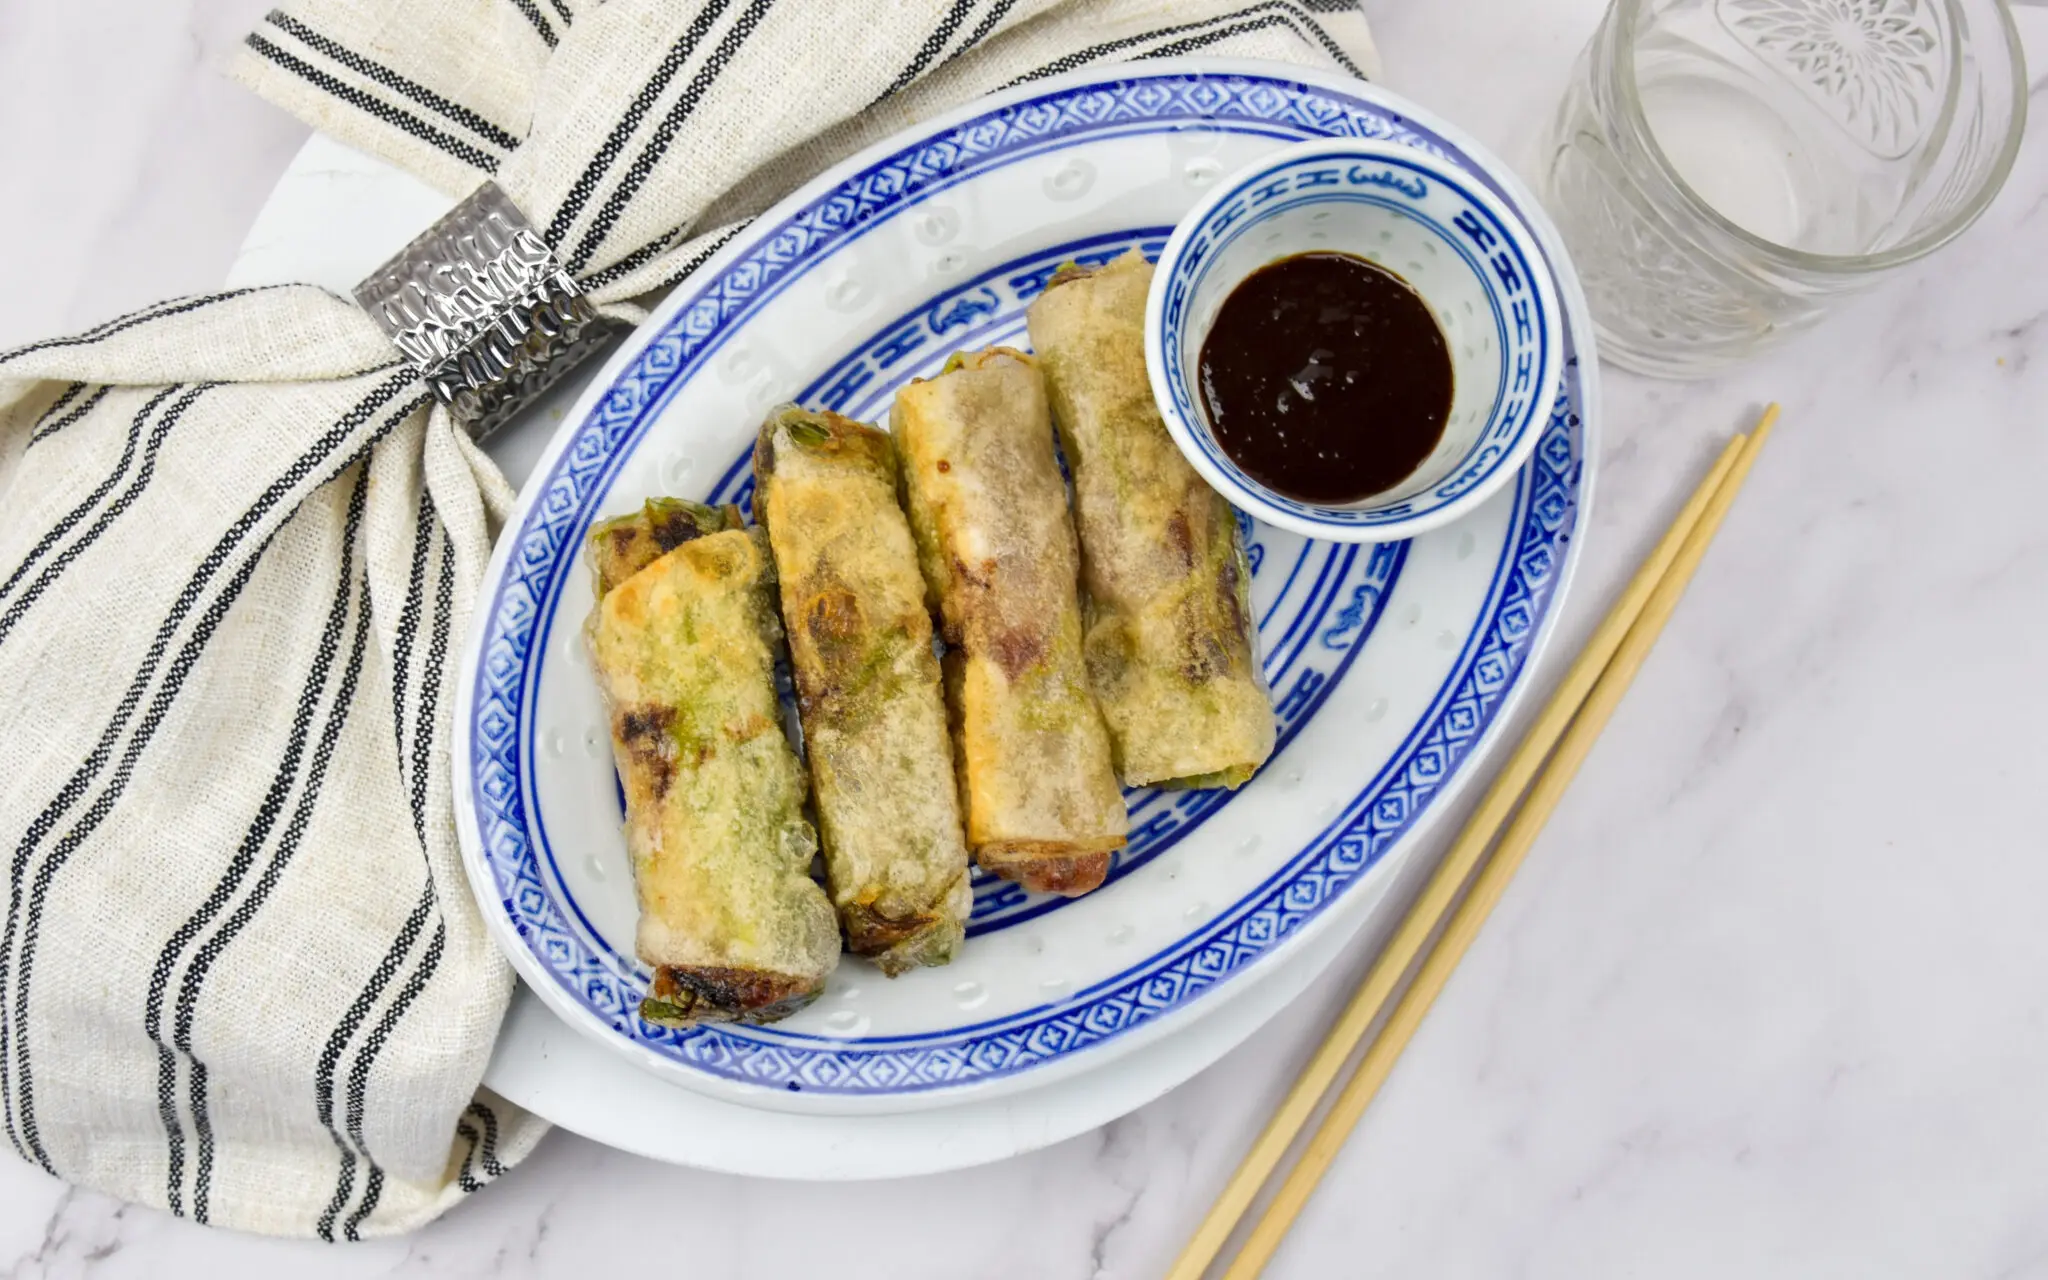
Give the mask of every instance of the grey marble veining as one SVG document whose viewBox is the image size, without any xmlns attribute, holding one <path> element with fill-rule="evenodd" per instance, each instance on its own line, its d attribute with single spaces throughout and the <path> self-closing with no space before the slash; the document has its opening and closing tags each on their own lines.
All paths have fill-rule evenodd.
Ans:
<svg viewBox="0 0 2048 1280">
<path fill-rule="evenodd" d="M 2048 933 L 2038 922 L 2048 891 L 2048 685 L 2038 669 L 2048 610 L 2048 146 L 2037 124 L 2005 193 L 1963 241 L 1846 306 L 1824 328 L 1723 379 L 1687 385 L 1607 375 L 1602 470 L 1581 578 L 1555 652 L 1571 651 L 1723 437 L 1773 397 L 1785 403 L 1782 428 L 1666 636 L 1522 873 L 1271 1269 L 1276 1277 L 1928 1277 L 1932 1280 L 2048 1278 Z M 661 1166 L 559 1132 L 518 1172 L 413 1238 L 340 1248 L 232 1236 L 72 1190 L 0 1156 L 0 1280 L 62 1277 L 463 1275 L 584 1278 L 652 1267 L 695 1277 L 978 1277 L 1137 1280 L 1163 1270 L 1368 959 L 1365 939 L 1324 985 L 1206 1073 L 1121 1122 L 1031 1156 L 944 1177 L 842 1187 L 750 1181 Z M 211 73 L 207 62 L 267 7 L 263 0 L 111 0 L 35 6 L 0 4 L 0 162 L 10 174 L 0 269 L 0 344 L 86 324 L 135 304 L 212 285 L 302 133 Z M 1389 82 L 1516 158 L 1531 144 L 1599 7 L 1593 0 L 1372 1 Z M 2036 66 L 2048 66 L 2048 22 L 2023 11 Z"/>
</svg>

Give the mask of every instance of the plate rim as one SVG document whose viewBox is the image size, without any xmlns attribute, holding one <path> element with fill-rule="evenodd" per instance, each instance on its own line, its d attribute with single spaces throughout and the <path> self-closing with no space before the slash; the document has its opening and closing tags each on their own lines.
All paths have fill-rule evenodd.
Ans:
<svg viewBox="0 0 2048 1280">
<path fill-rule="evenodd" d="M 574 1039 L 585 1071 L 623 1072 L 664 1092 L 684 1095 L 686 1107 L 727 1108 L 775 1127 L 772 1134 L 749 1133 L 747 1155 L 734 1159 L 730 1141 L 710 1155 L 662 1139 L 674 1126 L 660 1126 L 651 1134 L 638 1117 L 594 1119 L 610 1108 L 592 1097 L 584 1074 L 556 1087 L 575 1099 L 565 1108 L 548 1104 L 552 1096 L 522 1089 L 520 1077 L 486 1069 L 486 1084 L 500 1095 L 581 1136 L 646 1158 L 720 1173 L 811 1182 L 873 1181 L 965 1170 L 1034 1152 L 1092 1131 L 1164 1096 L 1256 1035 L 1338 961 L 1368 922 L 1363 912 L 1268 971 L 1246 973 L 1247 988 L 1285 995 L 1264 1004 L 1236 998 L 1170 1036 L 1099 1064 L 1101 1069 L 1048 1082 L 1023 1093 L 959 1098 L 952 1106 L 913 1112 L 800 1112 L 763 1110 L 646 1071 L 568 1025 L 536 995 L 527 997 L 558 1033 Z M 877 1158 L 876 1137 L 895 1143 L 896 1122 L 909 1119 L 923 1127 L 942 1123 L 954 1146 L 913 1139 Z M 525 1059 L 528 1071 L 552 1071 L 545 1048 L 537 1045 L 542 1057 Z M 1369 908 L 1385 902 L 1384 889 L 1365 905 Z M 493 1070 L 505 1043 L 493 1051 Z"/>
<path fill-rule="evenodd" d="M 528 483 L 504 528 L 479 585 L 479 600 L 464 647 L 454 702 L 453 796 L 464 869 L 493 941 L 556 1017 L 666 1079 L 721 1099 L 821 1115 L 918 1109 L 1046 1084 L 1135 1049 L 1214 1010 L 1251 985 L 1235 979 L 1300 951 L 1308 939 L 1343 917 L 1348 888 L 1249 963 L 1234 967 L 1202 990 L 1126 1031 L 1006 1073 L 906 1092 L 837 1093 L 809 1088 L 793 1097 L 769 1086 L 726 1078 L 670 1058 L 618 1032 L 561 988 L 562 975 L 540 961 L 507 913 L 482 841 L 474 764 L 476 695 L 500 591 L 517 539 L 512 537 L 545 491 Z M 1599 412 L 1597 364 L 1582 291 L 1548 216 L 1512 171 L 1463 131 L 1375 84 L 1289 63 L 1258 59 L 1191 57 L 1089 68 L 984 96 L 899 131 L 828 168 L 757 217 L 764 233 L 875 162 L 999 109 L 1072 90 L 1132 80 L 1227 76 L 1290 82 L 1364 102 L 1398 122 L 1411 121 L 1486 165 L 1482 178 L 1503 188 L 1535 229 L 1563 289 L 1577 367 L 1579 451 L 1574 513 L 1545 612 L 1535 629 L 1515 680 L 1449 780 L 1437 788 L 1425 810 L 1359 873 L 1361 877 L 1414 847 L 1438 822 L 1495 746 L 1526 695 L 1555 630 L 1575 578 L 1595 490 Z M 702 296 L 678 289 L 662 301 L 596 374 L 550 437 L 532 474 L 545 478 L 626 372 L 678 313 Z M 692 275 L 711 282 L 741 254 L 759 248 L 760 235 L 741 234 L 719 249 Z M 1302 848 L 1326 844 L 1340 824 L 1334 821 Z"/>
</svg>

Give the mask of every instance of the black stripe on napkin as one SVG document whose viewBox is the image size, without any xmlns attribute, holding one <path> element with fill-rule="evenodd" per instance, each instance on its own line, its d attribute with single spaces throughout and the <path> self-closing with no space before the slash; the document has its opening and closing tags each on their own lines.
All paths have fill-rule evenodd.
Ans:
<svg viewBox="0 0 2048 1280">
<path fill-rule="evenodd" d="M 311 773 L 276 853 L 253 892 L 188 971 L 181 994 L 175 1033 L 180 1049 L 191 1054 L 193 1010 L 197 995 L 194 973 L 203 981 L 204 970 L 265 903 L 299 848 L 305 828 L 319 800 L 336 745 L 354 704 L 370 629 L 370 603 L 366 579 L 358 596 L 356 624 L 346 668 L 312 759 Z M 214 1154 L 213 1132 L 206 1103 L 207 1067 L 194 1057 L 191 1102 L 199 1148 L 193 1216 L 202 1223 L 207 1221 Z"/>
<path fill-rule="evenodd" d="M 147 402 L 133 418 L 122 453 L 110 474 L 42 536 L 0 586 L 0 602 L 4 602 L 27 573 L 75 526 L 93 512 L 125 476 L 141 441 L 144 422 L 159 404 L 181 388 L 177 383 L 165 388 Z M 88 409 L 104 395 L 109 388 L 102 388 L 100 393 L 81 408 Z"/>
<path fill-rule="evenodd" d="M 444 953 L 447 939 L 446 923 L 437 920 L 435 931 L 422 957 L 420 964 L 367 1037 L 350 1074 L 347 1104 L 349 1129 L 358 1146 L 367 1149 L 363 1132 L 368 1076 L 392 1031 L 433 977 Z M 381 1194 L 382 1170 L 372 1161 L 363 1199 L 343 1225 L 344 1238 L 351 1241 L 359 1240 L 358 1227 L 375 1210 Z"/>
<path fill-rule="evenodd" d="M 477 1129 L 464 1118 L 457 1121 L 456 1129 L 459 1136 L 465 1139 L 468 1145 L 457 1170 L 457 1186 L 466 1194 L 472 1194 L 482 1189 L 487 1184 L 477 1179 L 472 1170 L 482 1139 Z"/>
<path fill-rule="evenodd" d="M 1016 0 L 998 0 L 964 42 L 947 57 L 945 62 L 949 63 L 977 47 L 994 29 L 1015 5 Z"/>
<path fill-rule="evenodd" d="M 1363 79 L 1363 71 L 1305 10 L 1287 0 L 1265 0 L 1242 9 L 1195 22 L 1170 26 L 1077 50 L 1010 81 L 1008 87 L 1076 69 L 1112 55 L 1173 36 L 1187 36 L 1208 31 L 1211 38 L 1198 42 L 1183 41 L 1142 50 L 1131 57 L 1168 56 L 1166 50 L 1181 52 L 1257 28 L 1284 25 L 1305 42 L 1321 46 L 1342 68 Z M 1225 31 L 1215 29 L 1261 13 L 1270 15 L 1266 21 Z"/>
<path fill-rule="evenodd" d="M 73 381 L 67 388 L 38 418 L 31 432 L 31 441 L 50 419 L 61 412 L 82 393 L 88 384 L 82 381 Z"/>
<path fill-rule="evenodd" d="M 390 105 L 311 66 L 301 59 L 277 47 L 258 33 L 252 32 L 244 41 L 250 48 L 279 67 L 296 75 L 331 95 L 397 127 L 406 133 L 486 173 L 496 173 L 498 159 L 461 140 L 452 137 L 410 113 Z"/>
<path fill-rule="evenodd" d="M 143 1019 L 145 1034 L 156 1044 L 158 1106 L 167 1141 L 167 1203 L 172 1214 L 183 1216 L 184 1127 L 176 1105 L 178 1059 L 162 1032 L 163 1013 L 172 973 L 193 939 L 226 907 L 264 845 L 291 789 L 296 785 L 302 756 L 340 641 L 350 601 L 353 573 L 352 547 L 354 530 L 359 520 L 364 487 L 359 480 L 349 511 L 350 546 L 344 549 L 342 569 L 313 662 L 311 678 L 302 690 L 279 766 L 253 820 L 221 879 L 196 911 L 172 935 L 159 954 L 145 993 Z"/>
<path fill-rule="evenodd" d="M 132 774 L 135 761 L 159 724 L 220 623 L 249 580 L 272 540 L 266 536 L 207 610 L 167 672 L 165 688 L 157 696 L 118 767 L 110 788 L 99 797 L 72 831 L 37 870 L 30 892 L 15 983 L 13 1012 L 15 1087 L 18 1099 L 16 1147 L 54 1175 L 56 1171 L 41 1142 L 34 1111 L 33 1082 L 29 1061 L 28 1008 L 36 946 L 49 885 L 87 835 L 104 819 Z"/>
<path fill-rule="evenodd" d="M 362 55 L 319 33 L 301 21 L 279 10 L 272 10 L 264 21 L 296 38 L 300 43 L 358 74 L 401 95 L 464 128 L 491 144 L 509 152 L 520 146 L 520 139 L 508 130 L 491 123 L 473 110 L 452 101 L 396 71 Z"/>
<path fill-rule="evenodd" d="M 321 1238 L 333 1243 L 335 1223 L 353 1194 L 356 1169 L 368 1156 L 359 1156 L 334 1120 L 335 1076 L 343 1052 L 412 949 L 433 910 L 435 900 L 431 881 L 368 981 L 332 1031 L 315 1069 L 315 1112 L 336 1146 L 340 1163 L 336 1192 L 315 1227 Z M 371 1162 L 372 1176 L 378 1173 L 376 1166 Z"/>
<path fill-rule="evenodd" d="M 297 784 L 314 718 L 325 696 L 357 584 L 354 551 L 368 487 L 365 466 L 351 492 L 344 524 L 341 564 L 333 597 L 306 683 L 300 694 L 281 761 L 251 823 L 222 877 L 196 912 L 172 936 L 158 957 L 145 997 L 144 1031 L 157 1045 L 159 1107 L 169 1143 L 169 1203 L 172 1213 L 181 1213 L 183 1130 L 175 1102 L 179 1054 L 192 1061 L 191 1110 L 201 1149 L 192 1215 L 203 1222 L 211 1165 L 211 1128 L 205 1107 L 206 1067 L 191 1055 L 193 1014 L 198 992 L 215 961 L 260 906 L 295 849 L 349 704 L 360 663 L 368 607 L 361 610 L 342 692 L 331 706 L 307 783 L 277 850 L 252 893 L 194 956 L 180 986 L 172 1035 L 167 1041 L 161 1030 L 171 975 L 191 943 L 224 910 L 241 887 Z"/>
<path fill-rule="evenodd" d="M 351 1066 L 343 1101 L 343 1123 L 335 1124 L 336 1079 L 340 1058 L 404 962 L 438 904 L 430 866 L 422 895 L 367 985 L 332 1032 L 316 1070 L 316 1111 L 336 1144 L 341 1160 L 336 1190 L 316 1228 L 323 1239 L 333 1240 L 336 1222 L 352 1196 L 358 1163 L 369 1164 L 362 1202 L 342 1225 L 343 1238 L 352 1239 L 381 1196 L 383 1173 L 371 1157 L 363 1131 L 369 1075 L 391 1031 L 436 970 L 445 942 L 445 922 L 437 921 L 435 933 L 417 968 L 362 1043 Z M 433 515 L 432 499 L 423 489 L 413 557 L 414 570 L 399 636 L 403 654 L 394 646 L 394 698 L 402 702 L 409 675 L 413 637 L 418 628 L 428 546 L 440 542 L 434 622 L 418 683 L 419 703 L 413 722 L 413 749 L 406 750 L 402 718 L 397 721 L 401 782 L 407 781 L 406 765 L 411 764 L 409 795 L 423 855 L 427 849 L 424 821 L 426 771 L 436 726 L 439 689 L 452 627 L 453 552 Z"/>
<path fill-rule="evenodd" d="M 641 246 L 610 266 L 580 279 L 579 284 L 587 291 L 596 290 L 628 275 L 642 265 L 657 258 L 682 235 L 683 228 L 677 227 L 664 233 L 653 241 Z"/>
<path fill-rule="evenodd" d="M 523 15 L 546 45 L 551 49 L 557 46 L 558 38 L 545 17 L 532 0 L 510 0 Z"/>
<path fill-rule="evenodd" d="M 479 1101 L 472 1101 L 456 1124 L 458 1134 L 468 1141 L 468 1145 L 458 1169 L 458 1186 L 466 1193 L 474 1193 L 503 1175 L 505 1170 L 497 1155 L 499 1135 L 497 1119 L 492 1109 Z M 474 1171 L 480 1166 L 484 1176 L 480 1179 Z M 471 1116 L 479 1121 L 481 1128 L 470 1123 Z"/>
<path fill-rule="evenodd" d="M 114 471 L 87 499 L 62 519 L 56 527 L 46 534 L 0 588 L 0 600 L 4 598 L 38 559 L 109 492 L 124 474 L 139 442 L 143 423 L 156 406 L 180 388 L 176 384 L 165 388 L 146 403 L 133 419 L 123 454 Z M 9 1025 L 5 1016 L 4 1006 L 0 1006 L 0 1110 L 11 1138 L 14 1134 L 13 1106 L 9 1079 Z M 4 987 L 19 901 L 19 875 L 14 880 L 4 938 L 0 943 L 0 992 Z"/>
<path fill-rule="evenodd" d="M 96 388 L 91 396 L 62 416 L 54 419 L 49 416 L 64 404 L 62 400 L 48 411 L 29 436 L 28 447 L 33 447 L 56 435 L 91 413 L 113 388 L 110 383 Z M 76 383 L 73 387 L 83 387 L 84 383 Z M 0 595 L 4 595 L 4 590 L 0 590 Z"/>
<path fill-rule="evenodd" d="M 559 249 L 567 237 L 569 227 L 582 211 L 607 172 L 648 113 L 665 92 L 672 79 L 689 60 L 707 33 L 727 8 L 731 0 L 708 0 L 694 17 L 685 32 L 670 49 L 573 184 L 550 221 L 545 237 L 550 246 Z"/>
<path fill-rule="evenodd" d="M 434 623 L 419 686 L 411 758 L 411 798 L 422 850 L 426 851 L 424 824 L 427 785 L 437 727 L 438 703 L 444 680 L 445 666 L 452 630 L 452 595 L 455 572 L 451 545 L 443 529 L 439 538 L 439 570 L 436 583 Z"/>
<path fill-rule="evenodd" d="M 1312 38 L 1337 62 L 1354 76 L 1364 79 L 1364 73 L 1320 26 L 1303 13 L 1302 22 L 1308 30 L 1281 15 L 1270 15 L 1251 20 L 1217 31 L 1187 38 L 1146 52 L 1137 56 L 1146 59 L 1181 55 L 1219 42 L 1232 36 L 1264 28 L 1283 26 L 1297 36 L 1306 40 Z"/>
<path fill-rule="evenodd" d="M 0 353 L 0 364 L 42 350 L 92 344 L 121 330 L 155 319 L 182 314 L 188 310 L 240 295 L 246 290 L 238 290 L 222 294 L 164 300 L 100 323 L 76 334 L 42 340 Z"/>
<path fill-rule="evenodd" d="M 472 1101 L 465 1113 L 477 1117 L 484 1126 L 480 1157 L 485 1175 L 494 1179 L 503 1176 L 505 1169 L 497 1155 L 499 1136 L 498 1122 L 494 1112 L 490 1107 L 479 1101 Z"/>
<path fill-rule="evenodd" d="M 898 91 L 913 81 L 926 70 L 944 49 L 978 0 L 954 0 L 947 13 L 938 25 L 920 45 L 909 62 L 877 99 L 884 98 Z"/>
<path fill-rule="evenodd" d="M 179 316 L 266 289 L 292 287 L 287 284 L 232 290 L 214 294 L 168 300 L 106 322 L 75 335 L 43 340 L 0 353 L 0 364 L 40 351 L 93 344 L 145 323 Z"/>
<path fill-rule="evenodd" d="M 672 231 L 654 242 L 635 251 L 611 266 L 588 277 L 582 283 L 587 290 L 594 290 L 623 277 L 656 257 L 668 247 L 678 233 Z M 649 289 L 667 286 L 692 274 L 748 226 L 753 219 L 747 219 L 731 225 L 717 235 L 714 241 L 695 254 L 677 270 L 650 284 Z"/>
<path fill-rule="evenodd" d="M 384 1172 L 380 1166 L 372 1162 L 369 1166 L 369 1172 L 365 1185 L 364 1197 L 361 1203 L 345 1222 L 343 1238 L 351 1242 L 359 1242 L 361 1238 L 358 1229 L 360 1225 L 380 1203 L 384 1180 Z"/>
<path fill-rule="evenodd" d="M 213 580 L 251 534 L 282 501 L 326 481 L 432 398 L 423 393 L 402 405 L 337 464 L 334 457 L 391 400 L 417 381 L 409 369 L 376 386 L 273 480 L 215 544 L 182 588 L 95 747 L 26 831 L 10 867 L 10 899 L 4 935 L 0 935 L 0 989 L 12 981 L 12 1019 L 0 1018 L 0 1032 L 12 1028 L 11 1046 L 0 1046 L 0 1063 L 12 1048 L 13 1093 L 0 1066 L 0 1096 L 7 1097 L 9 1134 L 24 1154 L 54 1173 L 35 1126 L 27 1028 L 34 954 L 49 884 L 75 850 L 101 822 L 123 792 L 139 756 L 182 689 L 183 681 L 276 533 L 267 533 L 202 617 L 172 663 L 105 789 L 38 869 L 23 913 L 25 878 L 32 855 L 98 776 L 163 663 L 173 638 Z M 8 972 L 18 925 L 22 940 L 15 970 Z"/>
<path fill-rule="evenodd" d="M 414 803 L 416 810 L 423 810 L 425 783 L 438 726 L 438 702 L 453 625 L 452 591 L 455 572 L 451 545 L 444 531 L 437 529 L 440 554 L 435 589 L 434 622 L 422 671 L 412 754 Z M 369 1154 L 365 1130 L 368 1082 L 375 1064 L 392 1033 L 435 974 L 446 947 L 447 935 L 445 920 L 437 919 L 434 934 L 412 974 L 360 1045 L 349 1073 L 345 1098 L 345 1128 L 356 1150 Z M 381 1196 L 382 1172 L 373 1161 L 362 1201 L 343 1224 L 343 1238 L 357 1241 L 359 1225 L 373 1212 Z M 439 906 L 430 865 L 424 901 L 432 903 L 437 914 Z"/>
<path fill-rule="evenodd" d="M 550 4 L 560 19 L 563 26 L 567 27 L 573 24 L 574 18 L 573 13 L 564 0 L 550 0 Z"/>
<path fill-rule="evenodd" d="M 392 719 L 399 781 L 408 794 L 416 837 L 424 850 L 426 842 L 423 790 L 417 793 L 409 784 L 407 767 L 410 757 L 405 746 L 407 694 L 413 669 L 412 654 L 423 612 L 425 575 L 436 524 L 432 499 L 423 486 L 418 505 L 407 590 L 394 640 L 392 668 Z"/>
<path fill-rule="evenodd" d="M 160 417 L 147 438 L 137 473 L 126 489 L 107 506 L 80 537 L 51 560 L 21 594 L 0 615 L 0 643 L 4 643 L 14 626 L 74 561 L 88 549 L 126 512 L 149 486 L 154 477 L 157 459 L 165 438 L 190 406 L 206 391 L 221 384 L 207 382 L 185 391 Z M 102 488 L 73 512 L 84 513 L 104 492 Z M 144 415 L 166 394 L 178 389 L 175 384 L 145 406 Z M 120 466 L 110 481 L 118 480 L 131 455 L 125 451 Z"/>
<path fill-rule="evenodd" d="M 340 1059 L 416 942 L 434 906 L 430 879 L 425 893 L 403 923 L 398 934 L 366 984 L 333 1029 L 316 1065 L 314 1084 L 316 1114 L 335 1144 L 340 1162 L 336 1192 L 315 1227 L 320 1237 L 332 1242 L 336 1220 L 353 1195 L 357 1165 L 369 1155 L 351 1146 L 334 1119 L 336 1080 Z M 394 643 L 392 683 L 394 745 L 401 787 L 410 793 L 405 770 L 410 755 L 405 748 L 405 695 L 412 670 L 412 652 L 422 614 L 426 565 L 437 526 L 431 496 L 423 486 L 419 497 L 407 593 L 401 611 Z M 423 806 L 412 806 L 415 835 L 425 850 Z"/>
<path fill-rule="evenodd" d="M 572 272 L 583 270 L 672 143 L 678 131 L 705 97 L 736 53 L 745 44 L 776 0 L 753 0 L 720 39 L 717 46 L 670 109 L 601 208 L 565 266 Z"/>
</svg>

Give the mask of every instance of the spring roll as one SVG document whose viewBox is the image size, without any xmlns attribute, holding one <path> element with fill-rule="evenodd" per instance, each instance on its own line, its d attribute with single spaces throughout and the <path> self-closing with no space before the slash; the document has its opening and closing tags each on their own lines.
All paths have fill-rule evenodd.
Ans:
<svg viewBox="0 0 2048 1280">
<path fill-rule="evenodd" d="M 969 845 L 982 868 L 1034 890 L 1077 895 L 1101 884 L 1113 850 L 1125 844 L 1128 818 L 1112 767 L 1108 736 L 1087 684 L 1077 590 L 1078 554 L 1053 444 L 1043 379 L 1029 355 L 999 348 L 954 358 L 941 376 L 900 391 L 893 414 L 905 499 L 927 584 L 948 645 L 944 674 Z"/>
<path fill-rule="evenodd" d="M 1249 598 L 1250 570 L 1233 511 L 1225 499 L 1206 484 L 1175 446 L 1155 406 L 1145 363 L 1143 321 L 1153 267 L 1134 249 L 1099 269 L 1064 267 L 1027 311 L 1030 336 L 1045 376 L 1058 433 L 1074 486 L 1075 525 L 1081 547 L 1087 673 L 1109 731 L 1118 775 L 1127 786 L 1237 787 L 1249 779 L 1274 750 L 1275 718 L 1258 654 Z"/>
<path fill-rule="evenodd" d="M 897 496 L 895 454 L 889 434 L 831 413 L 813 413 L 791 405 L 769 414 L 754 453 L 755 507 L 775 558 L 829 887 L 851 951 L 872 958 L 890 977 L 914 966 L 948 963 L 963 940 L 972 894 L 939 673 L 917 553 Z"/>
<path fill-rule="evenodd" d="M 675 1027 L 713 1021 L 771 1022 L 814 1000 L 839 957 L 838 927 L 830 902 L 809 874 L 816 838 L 804 816 L 805 776 L 782 730 L 773 673 L 781 631 L 775 615 L 769 552 L 759 531 L 741 528 L 737 511 L 657 499 L 638 514 L 596 526 L 587 542 L 600 593 L 586 635 L 610 715 L 615 757 L 626 795 L 626 833 L 640 912 L 635 951 L 655 972 L 640 1016 Z"/>
</svg>

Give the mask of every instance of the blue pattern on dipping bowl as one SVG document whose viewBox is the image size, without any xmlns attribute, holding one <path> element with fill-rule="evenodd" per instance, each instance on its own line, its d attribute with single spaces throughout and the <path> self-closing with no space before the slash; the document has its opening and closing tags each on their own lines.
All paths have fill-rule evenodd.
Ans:
<svg viewBox="0 0 2048 1280">
<path fill-rule="evenodd" d="M 1287 148 L 1226 182 L 1178 225 L 1159 259 L 1146 315 L 1147 357 L 1155 399 L 1175 440 L 1201 474 L 1239 509 L 1309 537 L 1352 542 L 1393 542 L 1445 524 L 1476 507 L 1516 473 L 1544 432 L 1564 361 L 1563 321 L 1550 272 L 1530 228 L 1465 167 L 1396 141 L 1316 140 Z M 1246 474 L 1215 441 L 1198 386 L 1200 348 L 1223 301 L 1246 276 L 1279 258 L 1310 251 L 1337 251 L 1363 257 L 1397 274 L 1420 294 L 1444 333 L 1454 372 L 1453 400 L 1442 440 L 1407 479 L 1389 490 L 1351 504 L 1313 504 L 1278 493 Z M 1467 157 L 1482 173 L 1498 162 Z"/>
</svg>

